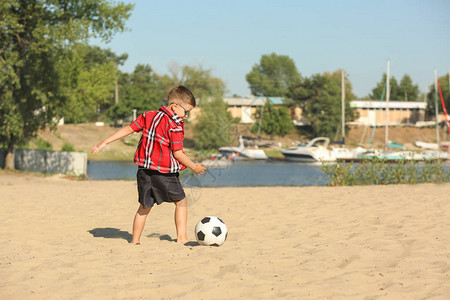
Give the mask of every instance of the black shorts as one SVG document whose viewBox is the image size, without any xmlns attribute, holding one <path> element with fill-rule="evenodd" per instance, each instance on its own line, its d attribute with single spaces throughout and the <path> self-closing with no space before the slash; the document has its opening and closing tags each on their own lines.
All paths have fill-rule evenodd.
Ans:
<svg viewBox="0 0 450 300">
<path fill-rule="evenodd" d="M 164 202 L 176 202 L 182 200 L 186 197 L 177 173 L 163 173 L 153 170 L 139 168 L 137 172 L 137 182 L 139 198 L 139 203 L 145 208 L 151 208 L 155 203 L 159 205 Z"/>
</svg>

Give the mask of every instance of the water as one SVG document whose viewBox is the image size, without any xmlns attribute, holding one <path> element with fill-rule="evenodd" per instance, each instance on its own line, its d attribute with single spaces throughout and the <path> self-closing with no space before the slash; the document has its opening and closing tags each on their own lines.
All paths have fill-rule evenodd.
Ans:
<svg viewBox="0 0 450 300">
<path fill-rule="evenodd" d="M 215 187 L 267 186 L 318 186 L 327 185 L 330 181 L 328 177 L 320 169 L 320 164 L 313 164 L 273 161 L 236 161 L 225 167 L 210 167 L 205 175 L 196 176 L 188 171 L 183 171 L 181 174 L 182 182 L 192 186 Z M 124 179 L 135 180 L 136 176 L 137 167 L 133 162 L 115 161 L 89 161 L 87 170 L 89 179 L 96 180 L 101 180 Z"/>
</svg>

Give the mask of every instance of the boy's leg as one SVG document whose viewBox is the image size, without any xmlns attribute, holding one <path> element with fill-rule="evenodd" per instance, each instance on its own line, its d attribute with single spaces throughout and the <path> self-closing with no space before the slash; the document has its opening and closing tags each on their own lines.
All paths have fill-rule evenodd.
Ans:
<svg viewBox="0 0 450 300">
<path fill-rule="evenodd" d="M 146 219 L 151 209 L 152 208 L 144 208 L 140 203 L 140 205 L 136 213 L 133 224 L 133 235 L 131 243 L 140 243 L 140 238 L 143 231 Z"/>
<path fill-rule="evenodd" d="M 185 197 L 184 199 L 173 203 L 176 205 L 174 217 L 177 234 L 177 242 L 181 243 L 185 243 L 189 241 L 187 237 L 187 201 Z"/>
</svg>

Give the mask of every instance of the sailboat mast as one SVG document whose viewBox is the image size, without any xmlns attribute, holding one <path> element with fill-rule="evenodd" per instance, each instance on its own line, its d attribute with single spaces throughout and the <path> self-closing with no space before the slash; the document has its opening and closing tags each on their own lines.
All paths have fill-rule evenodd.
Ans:
<svg viewBox="0 0 450 300">
<path fill-rule="evenodd" d="M 345 138 L 345 75 L 344 70 L 341 70 L 341 108 L 342 116 L 341 114 L 342 128 L 342 135 L 343 141 Z"/>
<path fill-rule="evenodd" d="M 438 101 L 437 97 L 438 93 L 437 84 L 437 70 L 436 68 L 434 73 L 435 77 L 435 108 L 436 126 L 436 142 L 439 146 L 440 141 L 439 138 L 439 122 L 438 105 Z"/>
<path fill-rule="evenodd" d="M 387 65 L 387 69 L 386 88 L 386 112 L 385 116 L 386 120 L 385 133 L 385 151 L 389 150 L 388 149 L 388 142 L 389 144 L 388 138 L 389 110 L 390 89 L 390 60 L 388 60 Z"/>
</svg>

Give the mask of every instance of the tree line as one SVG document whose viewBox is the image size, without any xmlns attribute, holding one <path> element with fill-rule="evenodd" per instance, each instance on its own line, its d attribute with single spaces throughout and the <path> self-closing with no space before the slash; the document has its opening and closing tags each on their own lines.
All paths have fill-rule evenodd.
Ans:
<svg viewBox="0 0 450 300">
<path fill-rule="evenodd" d="M 232 127 L 233 122 L 222 99 L 227 90 L 224 82 L 202 66 L 181 66 L 175 63 L 170 66 L 168 74 L 157 74 L 149 65 L 138 64 L 132 73 L 121 72 L 119 68 L 127 60 L 127 54 L 120 54 L 88 44 L 91 38 L 98 38 L 107 43 L 116 33 L 126 31 L 126 24 L 134 5 L 101 0 L 12 0 L 0 2 L 0 146 L 7 151 L 6 167 L 12 167 L 14 149 L 35 137 L 38 131 L 48 126 L 54 128 L 60 118 L 73 123 L 88 122 L 100 119 L 115 120 L 128 118 L 134 108 L 138 113 L 159 108 L 171 87 L 181 84 L 189 87 L 204 106 L 203 112 L 195 127 L 198 148 L 215 148 L 230 141 L 228 129 Z M 292 130 L 288 108 L 300 107 L 309 125 L 311 135 L 335 137 L 340 130 L 341 106 L 341 69 L 331 73 L 315 74 L 309 77 L 303 77 L 289 56 L 272 53 L 262 56 L 245 77 L 253 95 L 269 97 L 274 96 L 284 98 L 286 108 L 276 108 L 267 103 L 266 107 L 258 111 L 255 117 L 261 120 L 256 131 L 274 135 L 283 135 Z M 396 78 L 391 78 L 391 100 L 420 100 L 419 89 L 409 76 L 405 75 L 398 84 Z M 355 99 L 349 78 L 345 75 L 346 119 L 350 120 L 356 118 L 355 111 L 350 107 L 349 100 Z M 384 74 L 368 98 L 380 101 L 386 79 Z M 450 105 L 449 82 L 442 77 L 441 84 L 448 108 Z M 431 85 L 427 97 L 430 111 L 434 111 L 434 85 Z M 208 132 L 206 127 L 215 129 Z"/>
</svg>

